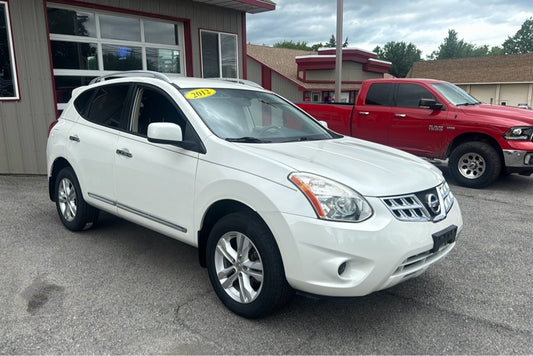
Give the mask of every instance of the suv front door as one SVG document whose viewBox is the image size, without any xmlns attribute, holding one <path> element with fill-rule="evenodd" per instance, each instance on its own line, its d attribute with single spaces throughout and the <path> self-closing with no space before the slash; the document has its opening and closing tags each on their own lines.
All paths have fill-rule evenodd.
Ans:
<svg viewBox="0 0 533 356">
<path fill-rule="evenodd" d="M 120 135 L 117 146 L 115 183 L 117 195 L 119 214 L 135 220 L 139 223 L 166 234 L 193 242 L 196 240 L 192 226 L 196 171 L 198 163 L 199 154 L 170 144 L 160 144 L 149 142 L 146 136 L 148 125 L 155 122 L 171 122 L 180 125 L 185 138 L 192 134 L 186 130 L 191 130 L 183 115 L 178 109 L 174 101 L 160 89 L 145 85 L 139 85 L 135 91 L 129 130 Z"/>
</svg>

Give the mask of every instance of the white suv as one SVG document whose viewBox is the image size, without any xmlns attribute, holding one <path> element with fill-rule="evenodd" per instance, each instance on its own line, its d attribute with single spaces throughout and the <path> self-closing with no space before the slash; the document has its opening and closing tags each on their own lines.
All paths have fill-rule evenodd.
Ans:
<svg viewBox="0 0 533 356">
<path fill-rule="evenodd" d="M 409 154 L 380 145 L 336 134 L 286 100 L 267 90 L 239 82 L 190 78 L 171 78 L 155 72 L 127 72 L 99 78 L 88 86 L 77 88 L 59 120 L 50 127 L 47 154 L 50 198 L 55 202 L 62 223 L 73 232 L 87 228 L 96 221 L 100 209 L 197 247 L 201 265 L 207 267 L 210 280 L 219 298 L 233 313 L 252 318 L 264 316 L 287 302 L 295 290 L 326 296 L 362 296 L 417 276 L 451 251 L 462 226 L 461 211 L 440 171 L 432 165 Z"/>
</svg>

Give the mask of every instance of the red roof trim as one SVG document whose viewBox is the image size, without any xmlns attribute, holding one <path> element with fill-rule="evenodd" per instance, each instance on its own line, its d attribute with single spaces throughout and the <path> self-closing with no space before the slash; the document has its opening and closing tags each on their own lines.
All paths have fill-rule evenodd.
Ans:
<svg viewBox="0 0 533 356">
<path fill-rule="evenodd" d="M 276 7 L 275 4 L 271 4 L 256 0 L 233 0 L 244 4 L 259 7 L 270 10 L 275 10 Z"/>
</svg>

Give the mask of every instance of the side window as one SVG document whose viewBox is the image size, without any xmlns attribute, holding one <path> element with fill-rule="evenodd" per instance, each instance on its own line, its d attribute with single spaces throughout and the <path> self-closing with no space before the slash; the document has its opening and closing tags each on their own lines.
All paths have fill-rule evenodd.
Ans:
<svg viewBox="0 0 533 356">
<path fill-rule="evenodd" d="M 367 93 L 365 101 L 365 105 L 384 106 L 392 106 L 392 98 L 393 88 L 394 84 L 390 83 L 376 83 L 371 85 Z"/>
<path fill-rule="evenodd" d="M 188 133 L 186 121 L 182 113 L 178 110 L 170 99 L 165 95 L 159 91 L 148 87 L 139 87 L 136 94 L 135 99 L 130 131 L 145 136 L 147 135 L 148 125 L 155 122 L 169 122 L 177 124 L 181 127 L 184 139 L 187 140 L 187 133 Z"/>
<path fill-rule="evenodd" d="M 92 122 L 106 126 L 123 129 L 127 129 L 127 117 L 123 113 L 129 89 L 129 84 L 119 84 L 115 85 L 107 85 L 99 87 L 94 94 L 94 96 L 90 96 L 89 92 L 84 93 L 77 98 L 75 102 L 76 107 L 83 117 Z M 87 109 L 79 111 L 86 105 Z"/>
<path fill-rule="evenodd" d="M 400 84 L 398 88 L 397 101 L 397 105 L 395 106 L 401 107 L 418 108 L 420 99 L 436 99 L 427 89 L 419 85 L 415 84 Z"/>
<path fill-rule="evenodd" d="M 78 112 L 82 117 L 87 118 L 86 114 L 90 105 L 92 97 L 93 97 L 95 93 L 99 89 L 90 89 L 82 93 L 76 98 L 74 102 L 74 106 Z"/>
</svg>

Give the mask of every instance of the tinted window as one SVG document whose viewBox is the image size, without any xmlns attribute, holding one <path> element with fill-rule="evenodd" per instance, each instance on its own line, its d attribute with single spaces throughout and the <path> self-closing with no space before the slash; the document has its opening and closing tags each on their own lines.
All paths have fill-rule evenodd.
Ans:
<svg viewBox="0 0 533 356">
<path fill-rule="evenodd" d="M 88 90 L 84 92 L 77 97 L 74 102 L 74 106 L 80 115 L 86 118 L 86 114 L 90 103 L 91 98 L 93 97 L 95 93 L 98 89 L 91 89 L 93 90 Z"/>
<path fill-rule="evenodd" d="M 184 140 L 188 140 L 192 139 L 189 134 L 189 130 L 183 114 L 179 111 L 168 97 L 159 91 L 148 87 L 141 87 L 137 92 L 131 131 L 145 136 L 147 133 L 149 123 L 160 122 L 168 122 L 177 124 L 181 127 Z"/>
<path fill-rule="evenodd" d="M 107 126 L 125 129 L 127 128 L 126 116 L 123 115 L 123 111 L 129 88 L 129 84 L 120 84 L 116 85 L 109 85 L 98 88 L 94 97 L 92 97 L 89 103 L 85 118 L 90 121 Z"/>
<path fill-rule="evenodd" d="M 435 98 L 428 90 L 421 86 L 416 84 L 400 84 L 398 89 L 397 100 L 397 107 L 405 107 L 418 108 L 420 99 L 432 99 L 436 100 Z"/>
<path fill-rule="evenodd" d="M 51 41 L 52 57 L 55 69 L 81 69 L 98 70 L 97 55 L 97 45 L 94 43 L 82 43 L 62 41 Z"/>
<path fill-rule="evenodd" d="M 53 8 L 47 8 L 48 22 L 50 33 L 59 34 L 78 36 L 83 36 L 96 37 L 96 30 L 95 17 L 94 13 L 83 12 L 74 10 Z"/>
<path fill-rule="evenodd" d="M 365 105 L 390 106 L 392 106 L 392 96 L 393 88 L 394 84 L 390 83 L 377 83 L 371 85 L 367 94 L 366 100 L 365 101 Z"/>
</svg>

